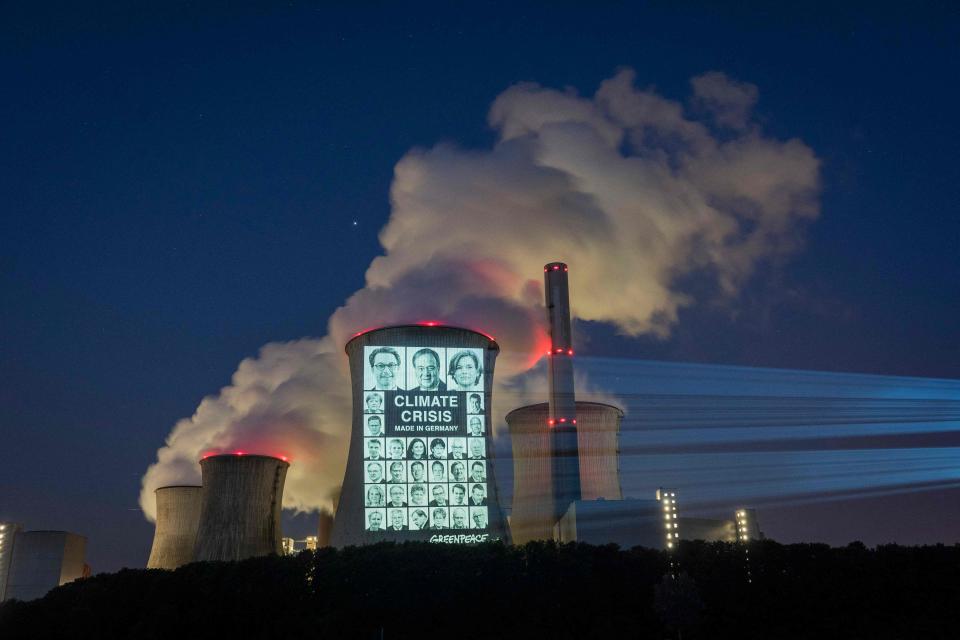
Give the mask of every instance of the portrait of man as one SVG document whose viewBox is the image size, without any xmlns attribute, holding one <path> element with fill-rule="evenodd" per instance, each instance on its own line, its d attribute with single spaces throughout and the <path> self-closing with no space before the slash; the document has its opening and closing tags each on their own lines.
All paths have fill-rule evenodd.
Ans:
<svg viewBox="0 0 960 640">
<path fill-rule="evenodd" d="M 428 503 L 426 495 L 426 486 L 422 484 L 414 484 L 410 486 L 409 495 L 410 506 L 428 506 Z"/>
<path fill-rule="evenodd" d="M 473 484 L 470 489 L 470 506 L 487 506 L 486 494 L 484 485 L 480 484 Z"/>
<path fill-rule="evenodd" d="M 428 515 L 423 509 L 416 509 L 411 511 L 410 524 L 410 530 L 423 530 L 427 528 Z"/>
<path fill-rule="evenodd" d="M 377 391 L 396 390 L 401 386 L 401 378 L 403 374 L 401 367 L 402 359 L 397 349 L 393 347 L 377 347 L 370 350 L 368 358 L 370 368 L 365 383 L 367 390 Z"/>
<path fill-rule="evenodd" d="M 432 498 L 429 504 L 430 507 L 447 507 L 447 502 L 446 489 L 444 485 L 433 485 L 431 488 L 431 496 Z"/>
<path fill-rule="evenodd" d="M 478 437 L 483 435 L 483 422 L 481 416 L 471 416 L 468 421 L 468 425 L 470 436 Z"/>
<path fill-rule="evenodd" d="M 366 440 L 366 454 L 365 458 L 368 460 L 383 460 L 382 447 L 382 441 L 379 439 L 372 438 Z"/>
<path fill-rule="evenodd" d="M 375 392 L 368 392 L 365 396 L 365 412 L 370 414 L 381 413 L 383 412 L 383 393 L 374 391 Z"/>
<path fill-rule="evenodd" d="M 453 461 L 450 466 L 450 482 L 466 482 L 466 470 L 465 463 L 461 461 Z"/>
<path fill-rule="evenodd" d="M 480 393 L 470 393 L 468 397 L 468 405 L 467 414 L 480 414 L 483 412 L 482 397 Z"/>
<path fill-rule="evenodd" d="M 467 529 L 467 512 L 466 508 L 461 507 L 459 508 L 451 508 L 452 529 Z"/>
<path fill-rule="evenodd" d="M 437 352 L 432 349 L 424 348 L 415 352 L 411 360 L 413 375 L 418 384 L 410 390 L 417 391 L 446 391 L 446 385 L 442 380 L 440 369 L 440 357 Z"/>
<path fill-rule="evenodd" d="M 479 482 L 482 483 L 486 482 L 485 471 L 485 463 L 477 461 L 471 463 L 469 481 L 475 483 Z"/>
<path fill-rule="evenodd" d="M 410 478 L 412 482 L 421 483 L 426 481 L 426 473 L 425 464 L 419 461 L 410 462 Z"/>
<path fill-rule="evenodd" d="M 394 531 L 402 531 L 407 529 L 406 524 L 406 509 L 388 509 L 388 514 L 390 523 L 387 530 Z"/>
<path fill-rule="evenodd" d="M 383 435 L 383 430 L 382 425 L 383 421 L 381 416 L 377 415 L 372 415 L 367 418 L 367 436 L 378 437 Z"/>
<path fill-rule="evenodd" d="M 466 487 L 462 484 L 454 484 L 451 488 L 451 504 L 455 506 L 458 505 L 466 505 Z"/>
<path fill-rule="evenodd" d="M 389 507 L 395 507 L 397 508 L 406 506 L 406 491 L 404 486 L 400 485 L 394 485 L 389 488 L 389 495 L 390 499 L 387 505 Z"/>
<path fill-rule="evenodd" d="M 483 438 L 469 438 L 469 455 L 470 459 L 485 459 L 485 444 Z"/>
<path fill-rule="evenodd" d="M 365 506 L 370 507 L 385 507 L 385 497 L 383 487 L 384 486 L 375 484 L 373 485 L 367 485 L 366 498 Z"/>
<path fill-rule="evenodd" d="M 404 463 L 399 461 L 390 462 L 389 469 L 389 477 L 386 481 L 390 484 L 401 484 L 406 482 Z"/>
<path fill-rule="evenodd" d="M 446 444 L 443 438 L 435 438 L 430 441 L 430 458 L 434 460 L 442 460 L 446 459 Z"/>
<path fill-rule="evenodd" d="M 444 462 L 440 461 L 432 461 L 430 468 L 430 482 L 446 482 L 446 468 Z"/>
<path fill-rule="evenodd" d="M 452 381 L 448 388 L 458 391 L 483 391 L 481 359 L 476 349 L 458 351 L 450 360 L 448 370 L 448 378 Z"/>
<path fill-rule="evenodd" d="M 371 483 L 376 483 L 383 482 L 383 468 L 382 463 L 375 462 L 367 463 L 366 469 L 367 475 L 366 482 Z"/>
<path fill-rule="evenodd" d="M 399 438 L 391 438 L 388 443 L 388 455 L 391 460 L 402 460 L 405 456 L 405 444 L 403 440 Z"/>
<path fill-rule="evenodd" d="M 470 510 L 471 524 L 471 528 L 476 529 L 484 529 L 488 527 L 487 509 L 484 507 L 471 507 Z"/>
<path fill-rule="evenodd" d="M 367 509 L 367 531 L 383 531 L 384 509 Z"/>
<path fill-rule="evenodd" d="M 450 459 L 455 460 L 462 460 L 466 459 L 465 444 L 465 440 L 462 438 L 449 438 L 450 450 Z"/>
<path fill-rule="evenodd" d="M 431 511 L 431 524 L 430 528 L 433 530 L 444 529 L 448 529 L 448 523 L 447 508 L 433 508 Z"/>
</svg>

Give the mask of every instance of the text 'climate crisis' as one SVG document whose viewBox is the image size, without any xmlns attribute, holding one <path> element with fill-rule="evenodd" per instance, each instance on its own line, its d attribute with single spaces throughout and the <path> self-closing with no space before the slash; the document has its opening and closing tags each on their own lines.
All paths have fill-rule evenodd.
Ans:
<svg viewBox="0 0 960 640">
<path fill-rule="evenodd" d="M 394 406 L 400 410 L 399 419 L 402 423 L 433 422 L 449 423 L 454 420 L 455 414 L 460 405 L 460 399 L 458 394 L 432 394 L 397 394 L 393 399 Z"/>
</svg>

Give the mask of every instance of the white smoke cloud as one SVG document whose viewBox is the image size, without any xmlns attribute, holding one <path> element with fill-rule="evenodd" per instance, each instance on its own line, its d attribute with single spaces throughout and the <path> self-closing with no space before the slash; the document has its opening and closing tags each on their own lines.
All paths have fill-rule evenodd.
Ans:
<svg viewBox="0 0 960 640">
<path fill-rule="evenodd" d="M 497 368 L 496 416 L 525 401 L 536 401 L 526 381 L 507 388 L 509 380 L 533 367 L 547 345 L 543 322 L 541 268 L 556 259 L 569 263 L 574 317 L 612 323 L 625 335 L 668 335 L 680 309 L 695 302 L 676 282 L 691 273 L 712 279 L 723 294 L 732 298 L 761 265 L 784 258 L 800 246 L 804 222 L 818 216 L 819 160 L 800 140 L 781 141 L 766 137 L 750 116 L 757 89 L 713 71 L 693 79 L 692 104 L 724 130 L 721 136 L 681 103 L 635 87 L 633 72 L 625 69 L 603 83 L 592 98 L 524 83 L 508 88 L 492 104 L 488 120 L 500 137 L 491 149 L 467 150 L 446 144 L 412 151 L 398 162 L 390 194 L 393 214 L 379 236 L 385 253 L 373 260 L 366 274 L 366 284 L 330 317 L 327 337 L 266 345 L 257 357 L 243 360 L 228 387 L 202 401 L 195 414 L 177 424 L 144 476 L 140 502 L 148 518 L 154 518 L 153 489 L 167 484 L 199 481 L 198 458 L 206 452 L 240 450 L 289 456 L 292 462 L 284 494 L 284 507 L 306 510 L 328 507 L 343 475 L 351 420 L 351 400 L 344 344 L 354 332 L 371 326 L 430 320 L 482 329 L 496 337 L 502 349 Z"/>
</svg>

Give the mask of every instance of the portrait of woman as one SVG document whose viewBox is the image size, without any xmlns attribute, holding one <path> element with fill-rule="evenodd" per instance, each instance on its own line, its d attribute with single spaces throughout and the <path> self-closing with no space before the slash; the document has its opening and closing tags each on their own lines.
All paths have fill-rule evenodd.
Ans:
<svg viewBox="0 0 960 640">
<path fill-rule="evenodd" d="M 407 451 L 407 458 L 414 460 L 423 460 L 427 458 L 425 441 L 420 438 L 411 438 Z"/>
</svg>

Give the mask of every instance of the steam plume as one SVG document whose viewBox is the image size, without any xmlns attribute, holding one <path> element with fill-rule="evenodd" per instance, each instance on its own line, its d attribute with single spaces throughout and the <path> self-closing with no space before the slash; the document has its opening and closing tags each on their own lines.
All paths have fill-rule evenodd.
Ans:
<svg viewBox="0 0 960 640">
<path fill-rule="evenodd" d="M 292 462 L 284 493 L 285 507 L 307 510 L 328 507 L 342 478 L 351 417 L 344 343 L 357 331 L 368 326 L 429 320 L 480 328 L 496 336 L 502 347 L 497 376 L 500 386 L 533 367 L 547 343 L 543 322 L 541 267 L 551 259 L 571 264 L 572 312 L 576 318 L 614 323 L 624 335 L 668 335 L 680 309 L 696 301 L 676 283 L 692 274 L 715 283 L 720 295 L 732 298 L 760 265 L 790 254 L 800 246 L 803 223 L 818 216 L 819 164 L 811 149 L 798 140 L 779 141 L 765 136 L 751 116 L 758 89 L 714 71 L 692 79 L 691 109 L 704 117 L 694 118 L 684 104 L 634 86 L 634 72 L 625 69 L 603 83 L 592 98 L 527 83 L 513 85 L 494 100 L 488 122 L 500 135 L 491 149 L 466 150 L 447 144 L 411 151 L 397 164 L 390 194 L 393 214 L 379 236 L 385 252 L 368 267 L 365 285 L 329 318 L 327 337 L 264 345 L 259 355 L 241 362 L 229 386 L 202 401 L 194 416 L 179 421 L 143 478 L 141 505 L 148 518 L 154 519 L 152 491 L 160 485 L 199 481 L 198 458 L 206 452 L 237 450 L 290 456 Z M 511 407 L 494 405 L 500 416 Z"/>
</svg>

